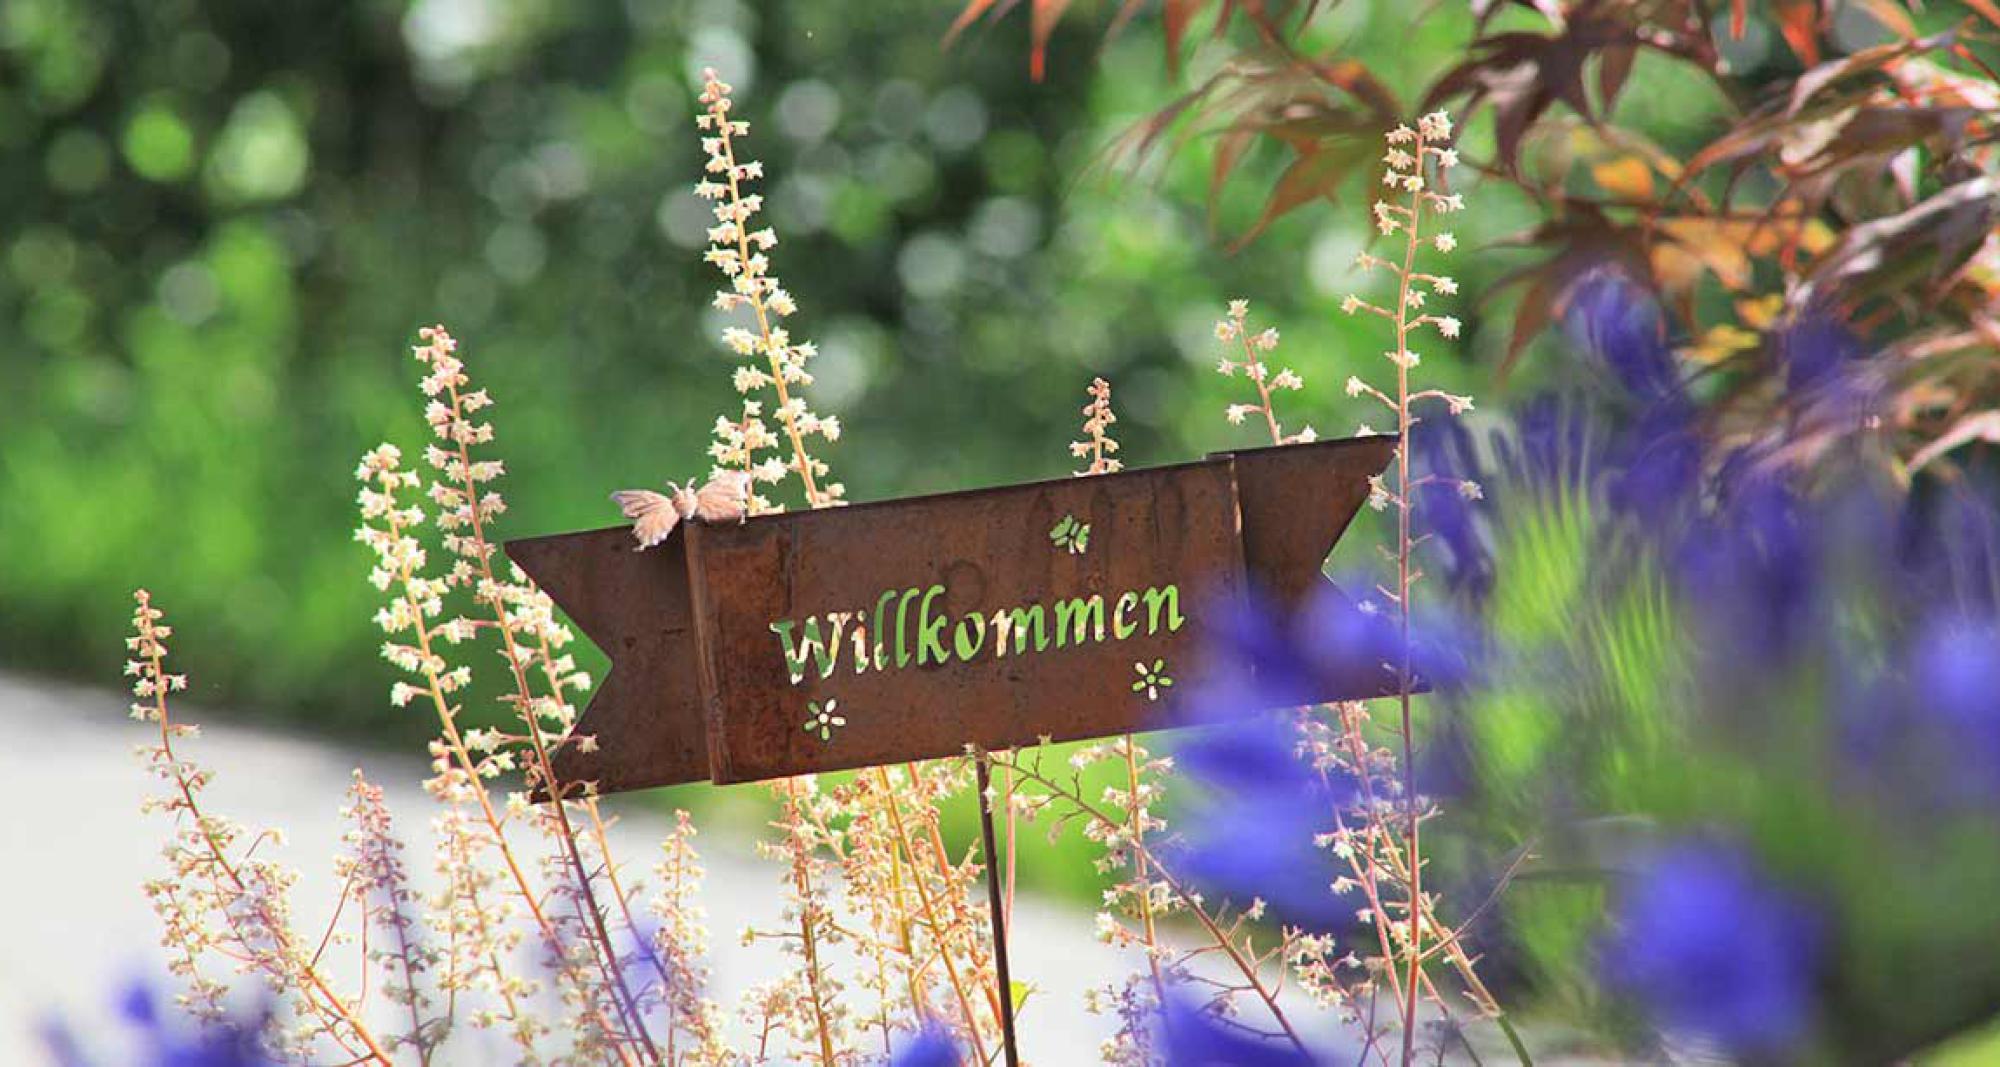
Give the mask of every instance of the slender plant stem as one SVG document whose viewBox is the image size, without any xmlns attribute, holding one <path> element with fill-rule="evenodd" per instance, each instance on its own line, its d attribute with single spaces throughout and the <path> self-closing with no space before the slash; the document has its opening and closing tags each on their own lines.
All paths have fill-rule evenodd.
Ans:
<svg viewBox="0 0 2000 1067">
<path fill-rule="evenodd" d="M 1122 738 L 1124 761 L 1127 774 L 1129 830 L 1133 843 L 1133 877 L 1139 893 L 1138 905 L 1148 966 L 1161 1005 L 1166 1003 L 1165 982 L 1160 968 L 1157 934 L 1151 899 L 1151 883 L 1145 851 L 1140 846 L 1144 838 L 1143 814 L 1139 798 L 1140 780 L 1133 738 L 1129 733 Z"/>
<path fill-rule="evenodd" d="M 796 779 L 786 779 L 783 784 L 786 797 L 786 831 L 791 852 L 795 888 L 800 898 L 801 946 L 821 1058 L 821 1067 L 835 1067 L 836 1062 L 826 1010 L 818 952 L 817 924 L 819 919 L 808 863 L 809 844 L 799 839 L 804 821 L 799 809 L 799 787 Z"/>
<path fill-rule="evenodd" d="M 154 713 L 160 729 L 160 746 L 186 811 L 192 818 L 210 859 L 209 867 L 226 878 L 239 897 L 252 898 L 248 883 L 216 838 L 213 822 L 201 813 L 193 785 L 172 749 L 172 723 L 167 698 L 168 686 L 162 647 L 156 639 L 147 653 L 148 671 L 154 685 Z M 394 1063 L 365 1023 L 348 1010 L 313 963 L 301 960 L 297 965 L 303 979 L 307 1001 L 325 1018 L 345 1028 L 350 1036 L 366 1049 L 366 1055 L 358 1058 L 388 1066 Z M 283 947 L 280 953 L 296 951 L 287 928 L 273 925 Z M 333 1025 L 325 1031 L 346 1048 Z M 225 918 L 235 927 L 235 918 L 224 908 Z M 238 932 L 238 941 L 247 946 L 252 943 Z M 151 634 L 150 620 L 145 632 Z"/>
<path fill-rule="evenodd" d="M 924 918 L 938 944 L 940 956 L 966 1025 L 968 1038 L 976 1051 L 984 1058 L 983 1039 L 970 997 L 953 961 L 947 924 L 940 920 L 939 913 L 922 873 L 915 870 L 917 861 L 894 787 L 885 767 L 877 766 L 874 770 L 885 798 L 893 829 L 900 847 L 911 859 L 913 882 Z"/>
<path fill-rule="evenodd" d="M 1403 263 L 1398 279 L 1398 300 L 1396 310 L 1398 442 L 1396 452 L 1398 484 L 1397 603 L 1399 638 L 1398 700 L 1406 813 L 1407 879 L 1409 903 L 1407 944 L 1408 972 L 1404 982 L 1402 1064 L 1407 1067 L 1413 1062 L 1418 991 L 1423 958 L 1422 949 L 1424 899 L 1422 886 L 1421 821 L 1416 787 L 1410 637 L 1412 566 L 1410 435 L 1411 430 L 1409 333 L 1413 326 L 1409 313 L 1411 286 L 1424 203 L 1421 189 L 1411 191 Z M 1416 136 L 1417 174 L 1423 174 L 1425 157 L 1423 134 Z"/>
<path fill-rule="evenodd" d="M 533 752 L 535 770 L 549 794 L 549 808 L 556 821 L 561 844 L 581 895 L 578 909 L 595 935 L 595 959 L 643 1054 L 656 1065 L 664 1062 L 645 1025 L 644 1014 L 627 982 L 588 871 L 584 863 L 564 797 L 537 717 L 525 656 L 516 639 L 515 628 L 490 561 L 494 547 L 485 536 L 481 496 L 468 443 L 460 436 L 455 442 L 459 470 L 458 489 L 463 495 L 472 535 L 472 552 L 479 570 L 478 600 L 490 610 L 515 689 L 515 703 Z M 454 425 L 467 418 L 460 388 L 455 383 L 448 386 Z M 543 662 L 553 701 L 561 702 L 561 683 L 543 654 Z M 612 863 L 608 853 L 604 853 L 607 867 Z"/>
</svg>

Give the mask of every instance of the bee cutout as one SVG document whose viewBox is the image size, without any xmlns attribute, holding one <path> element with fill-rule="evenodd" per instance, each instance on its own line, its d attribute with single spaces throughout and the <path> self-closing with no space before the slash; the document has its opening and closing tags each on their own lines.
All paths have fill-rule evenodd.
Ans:
<svg viewBox="0 0 2000 1067">
<path fill-rule="evenodd" d="M 685 486 L 669 481 L 667 494 L 646 490 L 625 490 L 612 493 L 611 498 L 633 522 L 633 535 L 638 544 L 636 551 L 643 551 L 664 541 L 681 521 L 697 521 L 710 524 L 743 521 L 747 514 L 750 483 L 748 473 L 737 471 L 720 472 L 699 488 L 691 481 Z"/>
</svg>

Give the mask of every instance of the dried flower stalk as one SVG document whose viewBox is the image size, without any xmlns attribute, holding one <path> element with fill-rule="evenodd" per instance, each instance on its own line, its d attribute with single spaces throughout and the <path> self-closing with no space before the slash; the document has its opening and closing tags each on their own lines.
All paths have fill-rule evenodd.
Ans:
<svg viewBox="0 0 2000 1067">
<path fill-rule="evenodd" d="M 1317 441 L 1317 433 L 1309 423 L 1289 436 L 1284 432 L 1276 415 L 1274 395 L 1280 392 L 1303 390 L 1305 382 L 1302 376 L 1288 366 L 1272 374 L 1266 359 L 1279 345 L 1280 336 L 1277 328 L 1269 327 L 1253 333 L 1248 322 L 1248 300 L 1236 299 L 1229 302 L 1227 316 L 1216 323 L 1215 332 L 1219 341 L 1240 345 L 1241 357 L 1233 360 L 1227 353 L 1218 359 L 1217 371 L 1226 378 L 1241 374 L 1256 389 L 1257 403 L 1232 403 L 1225 410 L 1225 418 L 1233 425 L 1241 425 L 1251 413 L 1261 415 L 1273 445 Z"/>
<path fill-rule="evenodd" d="M 186 689 L 186 676 L 166 671 L 167 641 L 172 632 L 146 590 L 138 590 L 125 674 L 134 677 L 132 717 L 157 726 L 157 741 L 140 751 L 149 769 L 167 788 L 162 795 L 147 799 L 141 809 L 171 815 L 178 828 L 165 853 L 172 869 L 167 877 L 146 882 L 145 892 L 164 928 L 162 944 L 174 953 L 170 967 L 188 986 L 177 1002 L 206 1025 L 226 1025 L 225 985 L 203 975 L 200 961 L 213 955 L 232 963 L 238 972 L 256 975 L 291 1018 L 273 1015 L 262 1036 L 287 1057 L 306 1058 L 328 1043 L 350 1061 L 389 1065 L 391 1041 L 379 1037 L 367 1023 L 365 999 L 337 991 L 321 964 L 326 949 L 335 941 L 339 918 L 317 939 L 302 937 L 293 929 L 289 893 L 297 874 L 255 854 L 264 843 L 282 844 L 282 834 L 269 830 L 251 836 L 237 823 L 204 810 L 199 799 L 214 774 L 177 753 L 174 742 L 196 736 L 197 727 L 173 720 L 168 693 Z M 341 903 L 356 895 L 360 872 L 350 868 Z"/>
<path fill-rule="evenodd" d="M 1118 421 L 1111 405 L 1111 384 L 1105 379 L 1097 376 L 1087 389 L 1091 399 L 1080 409 L 1085 418 L 1082 426 L 1084 439 L 1071 442 L 1070 449 L 1072 457 L 1090 460 L 1085 470 L 1074 472 L 1080 476 L 1113 473 L 1123 469 L 1123 463 L 1114 457 L 1120 448 L 1118 442 L 1109 435 L 1109 428 Z"/>
</svg>

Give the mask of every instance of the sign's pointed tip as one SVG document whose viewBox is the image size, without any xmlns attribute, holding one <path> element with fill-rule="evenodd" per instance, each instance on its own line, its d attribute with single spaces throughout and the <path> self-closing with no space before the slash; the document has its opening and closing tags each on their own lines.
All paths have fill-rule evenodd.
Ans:
<svg viewBox="0 0 2000 1067">
<path fill-rule="evenodd" d="M 1370 494 L 1369 480 L 1388 466 L 1401 439 L 1394 434 L 1362 437 L 1262 448 L 1225 454 L 1235 466 L 1246 567 L 1255 584 L 1284 604 L 1297 604 L 1322 585 L 1322 569 L 1334 546 Z"/>
</svg>

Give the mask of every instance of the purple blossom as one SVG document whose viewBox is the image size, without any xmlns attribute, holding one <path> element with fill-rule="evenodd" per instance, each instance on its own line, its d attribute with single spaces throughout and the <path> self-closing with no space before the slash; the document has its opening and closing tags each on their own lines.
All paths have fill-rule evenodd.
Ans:
<svg viewBox="0 0 2000 1067">
<path fill-rule="evenodd" d="M 1938 763 L 1960 772 L 1942 784 L 1959 793 L 1986 800 L 2000 795 L 2000 626 L 1992 619 L 1947 615 L 1931 621 L 1914 645 L 1908 674 L 1912 700 L 1923 713 L 1943 757 Z"/>
<path fill-rule="evenodd" d="M 930 1023 L 917 1033 L 914 1038 L 897 1051 L 890 1063 L 890 1067 L 958 1067 L 965 1062 L 958 1045 L 947 1030 L 934 1023 Z"/>
<path fill-rule="evenodd" d="M 1822 584 L 1823 530 L 1788 487 L 1773 479 L 1742 479 L 1735 494 L 1712 519 L 1693 528 L 1674 552 L 1675 574 L 1689 604 L 1699 613 L 1705 624 L 1701 632 L 1703 649 L 1733 678 L 1742 670 L 1766 670 L 1789 661 L 1805 646 L 1814 623 Z"/>
<path fill-rule="evenodd" d="M 1771 884 L 1742 849 L 1710 843 L 1686 842 L 1652 855 L 1623 890 L 1602 959 L 1610 985 L 1634 997 L 1661 1029 L 1703 1038 L 1737 1055 L 1769 1055 L 1793 1049 L 1807 1037 L 1815 1018 L 1816 923 L 1798 901 Z"/>
<path fill-rule="evenodd" d="M 1525 402 L 1509 427 L 1491 434 L 1491 444 L 1496 465 L 1513 492 L 1586 492 L 1601 463 L 1603 443 L 1598 425 L 1582 398 L 1548 393 Z"/>
<path fill-rule="evenodd" d="M 1431 537 L 1444 555 L 1442 573 L 1449 588 L 1480 601 L 1490 590 L 1494 579 L 1493 560 L 1478 530 L 1480 503 L 1461 490 L 1466 483 L 1482 487 L 1487 480 L 1480 466 L 1474 439 L 1463 423 L 1443 410 L 1443 403 L 1428 401 L 1419 405 L 1419 427 L 1410 433 L 1413 460 L 1420 479 L 1412 494 L 1417 505 L 1412 515 L 1419 533 Z"/>
<path fill-rule="evenodd" d="M 1844 366 L 1850 363 L 1861 354 L 1855 338 L 1843 325 L 1824 312 L 1814 311 L 1798 316 L 1776 336 L 1776 354 L 1784 373 L 1787 390 L 1794 394 L 1809 392 L 1836 377 Z"/>
<path fill-rule="evenodd" d="M 1208 680 L 1190 696 L 1187 717 L 1174 725 L 1205 727 L 1184 736 L 1176 758 L 1189 777 L 1207 787 L 1206 801 L 1187 818 L 1185 851 L 1175 862 L 1192 880 L 1241 904 L 1261 898 L 1280 919 L 1317 932 L 1343 929 L 1353 924 L 1357 905 L 1332 893 L 1339 865 L 1316 839 L 1336 828 L 1340 814 L 1354 807 L 1360 784 L 1344 773 L 1314 767 L 1300 752 L 1297 728 L 1289 717 L 1273 710 L 1312 704 L 1328 692 L 1391 691 L 1402 649 L 1395 615 L 1362 607 L 1330 584 L 1291 619 L 1260 601 L 1213 608 Z M 1481 636 L 1460 618 L 1434 608 L 1421 611 L 1411 624 L 1411 671 L 1418 688 L 1449 689 L 1467 684 L 1480 657 Z M 1449 778 L 1453 768 L 1441 763 L 1423 768 L 1426 777 Z M 1347 582 L 1347 588 L 1368 588 L 1365 583 Z"/>
<path fill-rule="evenodd" d="M 1884 567 L 1895 574 L 1898 586 L 1923 603 L 1956 606 L 1957 610 L 2000 616 L 2000 510 L 1994 506 L 1995 494 L 1991 486 L 1958 486 L 1929 500 L 1921 500 L 1902 514 L 1892 561 Z"/>
<path fill-rule="evenodd" d="M 1326 678 L 1344 677 L 1350 683 L 1368 678 L 1392 693 L 1403 650 L 1398 616 L 1383 604 L 1379 594 L 1352 601 L 1340 589 L 1371 590 L 1376 584 L 1359 575 L 1349 576 L 1321 590 L 1295 625 L 1297 641 Z M 1473 684 L 1482 667 L 1486 640 L 1475 619 L 1436 598 L 1415 601 L 1410 618 L 1408 658 L 1413 690 L 1454 690 Z"/>
<path fill-rule="evenodd" d="M 1273 706 L 1244 703 L 1245 693 L 1257 691 L 1244 672 L 1230 671 L 1236 688 L 1217 688 L 1194 705 L 1204 725 L 1181 736 L 1175 755 L 1179 768 L 1206 791 L 1205 801 L 1185 821 L 1186 840 L 1174 864 L 1188 879 L 1241 905 L 1260 898 L 1283 920 L 1311 929 L 1325 930 L 1347 925 L 1355 909 L 1335 897 L 1330 887 L 1337 874 L 1333 858 L 1317 845 L 1317 836 L 1333 828 L 1338 813 L 1352 805 L 1356 790 L 1346 776 L 1317 772 L 1299 752 L 1299 738 L 1291 717 Z"/>
<path fill-rule="evenodd" d="M 1316 838 L 1334 827 L 1333 811 L 1315 804 L 1311 796 L 1301 796 L 1275 808 L 1240 802 L 1221 802 L 1186 821 L 1188 839 L 1174 867 L 1192 882 L 1244 908 L 1254 900 L 1263 900 L 1272 916 L 1285 924 L 1317 932 L 1341 931 L 1353 925 L 1359 902 L 1334 895 L 1332 884 L 1341 872 L 1332 856 L 1316 843 Z"/>
<path fill-rule="evenodd" d="M 1197 1006 L 1189 1000 L 1177 996 L 1169 998 L 1160 1016 L 1160 1045 L 1167 1067 L 1310 1067 L 1332 1059 L 1322 1060 L 1282 1040 L 1265 1038 L 1232 1024 Z"/>
<path fill-rule="evenodd" d="M 1629 397 L 1643 409 L 1676 411 L 1685 417 L 1693 410 L 1669 345 L 1664 320 L 1652 296 L 1616 269 L 1604 268 L 1587 274 L 1570 289 L 1566 322 L 1573 343 Z"/>
<path fill-rule="evenodd" d="M 156 994 L 147 983 L 135 981 L 121 990 L 117 1000 L 118 1015 L 126 1030 L 123 1054 L 113 1061 L 125 1067 L 264 1067 L 279 1061 L 266 1055 L 256 1036 L 260 1020 L 191 1027 L 181 1027 L 159 1009 Z M 100 1061 L 91 1057 L 70 1027 L 58 1018 L 44 1021 L 38 1030 L 50 1062 L 61 1067 L 95 1067 Z"/>
<path fill-rule="evenodd" d="M 1612 439 L 1607 459 L 1609 500 L 1618 510 L 1655 526 L 1677 515 L 1696 499 L 1701 482 L 1704 446 L 1696 427 L 1678 410 L 1657 407 L 1641 414 Z"/>
<path fill-rule="evenodd" d="M 1299 757 L 1297 736 L 1287 716 L 1281 712 L 1265 711 L 1211 724 L 1183 736 L 1176 750 L 1176 761 L 1180 769 L 1209 788 L 1250 800 L 1269 793 L 1272 799 L 1296 799 L 1319 789 L 1320 781 Z"/>
</svg>

